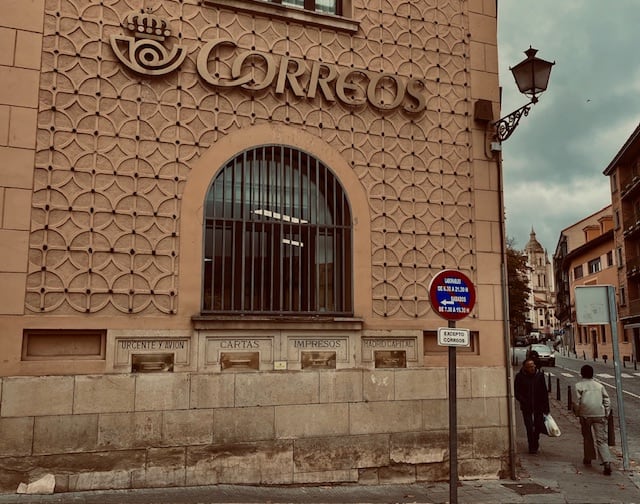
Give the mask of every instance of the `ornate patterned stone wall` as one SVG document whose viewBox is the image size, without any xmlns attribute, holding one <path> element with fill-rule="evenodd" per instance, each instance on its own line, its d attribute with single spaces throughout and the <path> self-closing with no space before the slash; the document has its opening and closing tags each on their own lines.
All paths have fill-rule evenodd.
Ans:
<svg viewBox="0 0 640 504">
<path fill-rule="evenodd" d="M 106 1 L 48 0 L 46 4 L 43 63 L 26 308 L 41 313 L 175 313 L 177 306 L 180 199 L 192 163 L 219 138 L 235 130 L 276 120 L 315 133 L 346 157 L 370 198 L 374 314 L 380 317 L 411 318 L 424 316 L 430 310 L 428 284 L 435 271 L 444 267 L 475 270 L 469 87 L 469 32 L 466 0 L 355 0 L 353 9 L 361 27 L 355 35 L 201 4 L 195 0 L 174 1 L 112 0 Z M 427 110 L 413 115 L 398 109 L 382 112 L 368 105 L 350 107 L 321 98 L 302 99 L 287 91 L 280 96 L 271 88 L 251 93 L 236 89 L 219 92 L 200 78 L 196 71 L 197 52 L 205 42 L 222 36 L 235 40 L 241 50 L 252 49 L 355 68 L 424 80 Z M 122 23 L 128 13 L 146 8 L 168 20 L 172 33 L 166 45 L 182 44 L 189 53 L 178 71 L 152 78 L 135 74 L 118 61 L 109 43 L 110 36 L 126 33 Z"/>
</svg>

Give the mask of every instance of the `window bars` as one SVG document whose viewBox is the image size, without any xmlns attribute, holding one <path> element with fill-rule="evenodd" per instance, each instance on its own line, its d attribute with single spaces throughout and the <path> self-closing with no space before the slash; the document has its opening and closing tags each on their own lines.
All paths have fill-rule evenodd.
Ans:
<svg viewBox="0 0 640 504">
<path fill-rule="evenodd" d="M 227 163 L 214 180 L 206 196 L 205 209 L 204 250 L 203 313 L 271 314 L 276 315 L 352 315 L 352 236 L 350 207 L 341 185 L 328 168 L 312 156 L 292 148 L 279 145 L 265 145 L 243 152 Z"/>
</svg>

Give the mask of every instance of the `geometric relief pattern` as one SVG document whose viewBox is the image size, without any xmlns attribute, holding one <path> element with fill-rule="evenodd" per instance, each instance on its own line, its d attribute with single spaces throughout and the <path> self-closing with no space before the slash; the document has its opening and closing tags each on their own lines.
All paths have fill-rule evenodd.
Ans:
<svg viewBox="0 0 640 504">
<path fill-rule="evenodd" d="M 435 273 L 445 267 L 475 272 L 470 130 L 469 41 L 466 3 L 455 0 L 355 0 L 352 5 L 361 26 L 355 35 L 202 5 L 197 0 L 171 1 L 118 0 L 88 4 L 82 0 L 47 0 L 46 7 L 43 60 L 26 306 L 29 311 L 43 313 L 177 313 L 180 202 L 191 164 L 225 134 L 256 124 L 277 121 L 305 130 L 324 139 L 346 158 L 368 194 L 371 219 L 373 307 L 375 316 L 398 318 L 423 317 L 431 310 L 427 286 Z M 256 50 L 334 64 L 340 68 L 355 68 L 398 75 L 401 79 L 423 78 L 427 108 L 415 116 L 398 109 L 383 112 L 368 105 L 348 106 L 319 97 L 301 99 L 288 90 L 278 95 L 272 87 L 251 93 L 236 88 L 219 90 L 202 81 L 195 70 L 198 50 L 208 40 L 227 37 L 237 42 L 239 50 Z M 132 11 L 141 12 L 145 7 L 168 21 L 173 34 L 166 43 L 184 45 L 189 53 L 180 69 L 165 76 L 140 77 L 117 61 L 109 44 L 110 35 L 123 35 L 122 20 Z"/>
</svg>

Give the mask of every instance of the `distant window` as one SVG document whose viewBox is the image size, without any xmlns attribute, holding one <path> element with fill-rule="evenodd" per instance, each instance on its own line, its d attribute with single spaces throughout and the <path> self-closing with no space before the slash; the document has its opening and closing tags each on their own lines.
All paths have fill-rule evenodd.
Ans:
<svg viewBox="0 0 640 504">
<path fill-rule="evenodd" d="M 617 190 L 617 180 L 616 173 L 613 173 L 611 176 L 611 190 L 612 192 L 616 192 Z"/>
<path fill-rule="evenodd" d="M 606 333 L 606 329 L 604 325 L 601 325 L 600 328 L 601 333 L 602 337 L 602 342 L 603 344 L 607 342 Z"/>
<path fill-rule="evenodd" d="M 623 259 L 622 248 L 620 247 L 619 246 L 616 250 L 618 263 L 618 267 L 621 268 L 623 264 Z"/>
<path fill-rule="evenodd" d="M 606 256 L 607 258 L 607 267 L 609 267 L 613 266 L 613 251 L 609 251 Z"/>
<path fill-rule="evenodd" d="M 321 27 L 330 31 L 344 31 L 352 33 L 356 32 L 361 21 L 353 18 L 353 0 L 201 0 L 197 3 L 227 11 L 248 13 L 250 15 L 282 20 L 286 22 L 294 22 L 301 25 L 309 24 Z"/>
<path fill-rule="evenodd" d="M 622 287 L 620 289 L 620 304 L 621 306 L 625 306 L 626 304 L 626 294 L 625 289 L 626 288 Z"/>
<path fill-rule="evenodd" d="M 578 279 L 583 277 L 583 269 L 582 265 L 581 265 L 574 267 L 574 279 Z"/>
<path fill-rule="evenodd" d="M 335 14 L 340 14 L 340 4 L 339 0 L 268 0 L 274 3 L 303 8 L 306 10 Z"/>
<path fill-rule="evenodd" d="M 288 7 L 294 7 L 314 12 L 318 12 L 338 15 L 342 15 L 342 0 L 261 0 L 267 3 L 271 3 L 281 5 Z"/>
<path fill-rule="evenodd" d="M 589 274 L 594 274 L 600 272 L 602 268 L 601 267 L 601 261 L 600 257 L 597 258 L 592 260 L 588 262 L 588 268 Z"/>
</svg>

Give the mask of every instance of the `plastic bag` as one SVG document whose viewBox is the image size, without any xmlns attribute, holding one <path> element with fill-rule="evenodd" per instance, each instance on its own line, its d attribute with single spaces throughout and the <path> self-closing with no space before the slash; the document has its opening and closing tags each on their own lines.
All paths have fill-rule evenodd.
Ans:
<svg viewBox="0 0 640 504">
<path fill-rule="evenodd" d="M 561 435 L 561 432 L 556 422 L 550 414 L 544 414 L 544 425 L 548 435 L 552 437 L 557 437 Z"/>
</svg>

